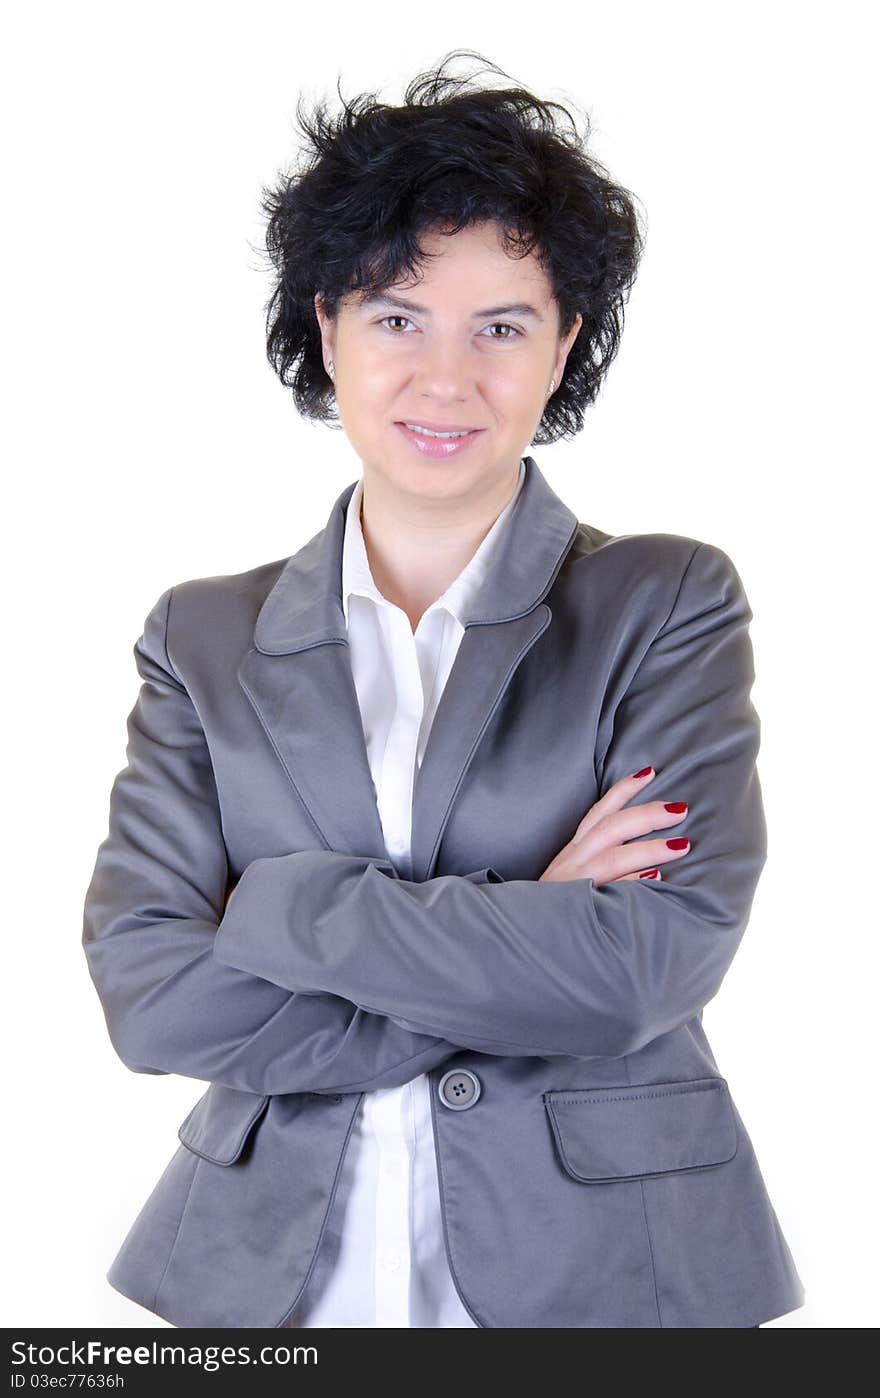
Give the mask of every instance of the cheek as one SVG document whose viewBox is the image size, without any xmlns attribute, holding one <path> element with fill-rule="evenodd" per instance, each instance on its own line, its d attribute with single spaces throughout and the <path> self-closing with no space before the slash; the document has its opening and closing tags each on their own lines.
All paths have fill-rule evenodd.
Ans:
<svg viewBox="0 0 880 1398">
<path fill-rule="evenodd" d="M 350 376 L 350 389 L 353 399 L 365 409 L 377 410 L 385 406 L 398 390 L 402 374 L 401 365 L 390 363 L 386 357 L 379 355 L 373 356 L 364 354 L 353 364 Z"/>
<path fill-rule="evenodd" d="M 540 401 L 540 369 L 530 362 L 500 365 L 489 381 L 491 395 L 496 405 L 509 419 L 529 418 Z"/>
<path fill-rule="evenodd" d="M 349 362 L 342 382 L 337 387 L 337 397 L 341 414 L 347 423 L 368 434 L 381 426 L 390 412 L 395 393 L 395 381 L 385 366 L 364 358 Z"/>
</svg>

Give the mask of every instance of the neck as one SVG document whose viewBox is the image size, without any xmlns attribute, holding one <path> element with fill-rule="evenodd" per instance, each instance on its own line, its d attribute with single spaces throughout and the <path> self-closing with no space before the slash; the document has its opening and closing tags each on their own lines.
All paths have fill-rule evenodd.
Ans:
<svg viewBox="0 0 880 1398">
<path fill-rule="evenodd" d="M 384 480 L 365 472 L 360 517 L 366 552 L 375 584 L 385 598 L 406 612 L 414 632 L 423 613 L 448 587 L 468 563 L 512 497 L 518 483 L 519 460 L 511 472 L 487 484 L 480 494 L 453 500 L 424 500 L 387 489 Z"/>
</svg>

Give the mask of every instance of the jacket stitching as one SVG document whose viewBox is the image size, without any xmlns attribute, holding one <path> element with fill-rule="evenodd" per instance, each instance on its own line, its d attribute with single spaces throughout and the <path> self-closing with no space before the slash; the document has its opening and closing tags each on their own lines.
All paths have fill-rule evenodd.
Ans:
<svg viewBox="0 0 880 1398">
<path fill-rule="evenodd" d="M 639 1182 L 643 1216 L 648 1247 L 655 1304 L 659 1328 L 664 1328 L 660 1305 L 653 1246 L 647 1212 L 644 1180 L 640 1178 Z M 631 1085 L 631 1075 L 628 1055 L 624 1055 L 624 1063 L 628 1081 Z"/>
<path fill-rule="evenodd" d="M 174 1238 L 155 1291 L 152 1307 L 153 1311 L 158 1309 L 158 1300 L 174 1252 L 176 1248 L 181 1231 L 182 1225 L 196 1177 L 201 1166 L 201 1157 L 196 1157 L 195 1168 L 187 1190 Z"/>
<path fill-rule="evenodd" d="M 548 1099 L 551 1106 L 558 1105 L 603 1105 L 611 1103 L 642 1100 L 673 1095 L 696 1091 L 714 1091 L 720 1089 L 720 1083 L 706 1086 L 693 1087 L 687 1084 L 681 1087 L 653 1092 L 636 1093 L 617 1096 L 596 1098 L 588 1097 L 565 1097 Z M 601 1088 L 594 1091 L 603 1092 Z"/>
<path fill-rule="evenodd" d="M 288 1327 L 287 1323 L 301 1301 L 305 1298 L 308 1286 L 321 1252 L 322 1244 L 341 1178 L 345 1159 L 354 1125 L 361 1105 L 359 1101 L 352 1110 L 347 1129 L 341 1146 L 330 1193 L 312 1256 L 304 1278 L 292 1302 L 281 1318 L 272 1328 L 299 1328 Z"/>
<path fill-rule="evenodd" d="M 552 617 L 552 612 L 548 604 L 543 603 L 546 616 L 543 624 L 537 634 L 527 641 L 513 660 L 505 676 L 496 698 L 468 754 L 458 781 L 451 794 L 429 859 L 428 870 L 434 868 L 438 850 L 443 837 L 451 809 L 459 791 L 465 780 L 473 757 L 487 729 L 504 698 L 511 679 L 522 659 L 546 631 Z M 574 536 L 569 543 L 569 549 Z"/>
<path fill-rule="evenodd" d="M 455 1265 L 448 1221 L 444 1170 L 441 1158 L 436 1118 L 436 1107 L 433 1086 L 429 1078 L 429 1083 L 433 1145 L 438 1177 L 441 1221 L 447 1265 L 462 1304 L 480 1328 L 490 1328 L 480 1316 L 466 1296 Z"/>
</svg>

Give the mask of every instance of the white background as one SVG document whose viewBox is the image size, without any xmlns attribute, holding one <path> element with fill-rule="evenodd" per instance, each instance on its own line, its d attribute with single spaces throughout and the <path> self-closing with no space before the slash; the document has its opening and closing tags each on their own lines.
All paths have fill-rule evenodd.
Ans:
<svg viewBox="0 0 880 1398">
<path fill-rule="evenodd" d="M 130 1073 L 113 1053 L 80 943 L 82 902 L 107 821 L 109 786 L 124 760 L 125 724 L 138 684 L 131 648 L 161 591 L 189 577 L 240 571 L 293 553 L 324 525 L 335 498 L 361 471 L 344 434 L 303 422 L 265 360 L 259 192 L 294 155 L 296 98 L 377 90 L 396 103 L 408 79 L 455 47 L 475 48 L 529 88 L 590 113 L 593 151 L 646 205 L 649 235 L 618 358 L 579 438 L 532 454 L 577 517 L 613 534 L 663 530 L 708 540 L 731 554 L 750 596 L 769 855 L 742 946 L 703 1022 L 752 1140 L 809 1299 L 774 1327 L 876 1326 L 877 919 L 871 880 L 876 870 L 876 590 L 876 166 L 866 5 L 580 3 L 513 12 L 508 3 L 367 6 L 356 14 L 286 3 L 20 5 L 5 27 L 3 70 L 3 242 L 4 533 L 5 1089 L 3 1325 L 167 1325 L 108 1286 L 103 1274 L 177 1144 L 176 1128 L 206 1084 Z"/>
</svg>

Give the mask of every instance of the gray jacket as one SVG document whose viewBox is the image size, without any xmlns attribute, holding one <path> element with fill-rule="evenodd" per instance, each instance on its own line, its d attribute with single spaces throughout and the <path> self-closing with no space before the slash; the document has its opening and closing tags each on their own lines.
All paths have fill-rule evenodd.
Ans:
<svg viewBox="0 0 880 1398">
<path fill-rule="evenodd" d="M 613 537 L 576 519 L 529 456 L 523 489 L 469 621 L 416 779 L 412 827 L 413 882 L 401 879 L 386 855 L 349 660 L 340 592 L 344 513 L 354 482 L 335 501 L 327 525 L 294 555 L 236 575 L 189 579 L 162 593 L 133 650 L 143 686 L 128 720 L 127 764 L 112 784 L 108 835 L 100 846 L 84 907 L 83 947 L 116 1053 L 133 1072 L 183 1075 L 210 1084 L 179 1127 L 179 1144 L 106 1273 L 111 1286 L 177 1326 L 282 1327 L 310 1277 L 361 1093 L 429 1073 L 446 1251 L 461 1300 L 479 1327 L 746 1327 L 801 1307 L 805 1295 L 743 1124 L 701 1024 L 742 939 L 767 848 L 757 761 L 761 725 L 752 704 L 751 610 L 730 557 L 710 543 L 663 533 Z M 662 881 L 537 881 L 588 809 L 615 780 L 650 764 L 658 771 L 641 800 L 687 800 L 690 853 L 662 869 Z"/>
</svg>

